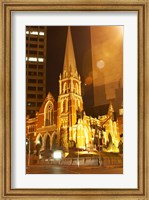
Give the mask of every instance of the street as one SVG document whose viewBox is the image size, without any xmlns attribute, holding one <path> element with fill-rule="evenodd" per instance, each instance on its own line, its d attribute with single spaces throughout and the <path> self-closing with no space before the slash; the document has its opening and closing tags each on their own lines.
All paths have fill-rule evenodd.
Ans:
<svg viewBox="0 0 149 200">
<path fill-rule="evenodd" d="M 123 168 L 119 167 L 111 166 L 104 167 L 96 166 L 68 166 L 50 165 L 30 165 L 32 166 L 27 166 L 26 170 L 26 174 L 122 174 L 123 172 Z"/>
</svg>

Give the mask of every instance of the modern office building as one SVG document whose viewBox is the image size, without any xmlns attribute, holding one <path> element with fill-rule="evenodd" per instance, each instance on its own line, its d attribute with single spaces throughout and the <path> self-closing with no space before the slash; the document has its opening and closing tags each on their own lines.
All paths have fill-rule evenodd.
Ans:
<svg viewBox="0 0 149 200">
<path fill-rule="evenodd" d="M 46 54 L 47 34 L 47 28 L 43 26 L 27 26 L 26 29 L 26 115 L 29 115 L 30 117 L 34 117 L 41 106 L 46 94 Z"/>
</svg>

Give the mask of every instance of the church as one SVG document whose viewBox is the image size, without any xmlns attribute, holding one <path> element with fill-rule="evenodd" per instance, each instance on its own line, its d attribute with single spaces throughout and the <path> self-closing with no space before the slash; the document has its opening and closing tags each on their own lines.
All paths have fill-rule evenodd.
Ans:
<svg viewBox="0 0 149 200">
<path fill-rule="evenodd" d="M 83 101 L 81 93 L 81 78 L 77 70 L 75 57 L 70 27 L 69 26 L 67 35 L 65 55 L 64 59 L 63 70 L 59 77 L 59 91 L 58 100 L 57 102 L 49 91 L 38 113 L 36 113 L 36 117 L 32 118 L 26 117 L 26 139 L 32 141 L 32 145 L 35 153 L 38 149 L 39 151 L 61 149 L 65 152 L 69 152 L 69 150 L 73 148 L 86 150 L 92 147 L 99 149 L 102 145 L 102 150 L 109 152 L 119 152 L 118 146 L 121 141 L 122 143 L 123 127 L 122 115 L 115 120 L 114 114 L 114 110 L 112 104 L 113 103 L 109 103 L 107 113 L 103 115 L 99 115 L 98 117 L 87 116 L 83 106 Z"/>
</svg>

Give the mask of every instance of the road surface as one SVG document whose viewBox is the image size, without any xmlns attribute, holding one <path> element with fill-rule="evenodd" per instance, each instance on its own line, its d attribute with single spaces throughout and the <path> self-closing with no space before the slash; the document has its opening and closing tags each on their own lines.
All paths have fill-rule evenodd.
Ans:
<svg viewBox="0 0 149 200">
<path fill-rule="evenodd" d="M 30 165 L 32 166 L 27 166 L 26 170 L 26 174 L 123 174 L 123 168 L 119 167 L 111 166 L 107 167 L 93 166 L 69 166 L 51 165 Z"/>
</svg>

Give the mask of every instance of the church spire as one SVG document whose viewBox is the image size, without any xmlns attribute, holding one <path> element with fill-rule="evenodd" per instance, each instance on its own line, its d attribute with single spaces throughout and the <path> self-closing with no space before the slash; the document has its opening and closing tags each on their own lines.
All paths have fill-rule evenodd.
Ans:
<svg viewBox="0 0 149 200">
<path fill-rule="evenodd" d="M 76 75 L 77 71 L 76 64 L 75 56 L 73 46 L 72 37 L 70 27 L 68 27 L 67 37 L 66 44 L 65 54 L 64 61 L 63 70 L 63 74 L 66 74 L 66 77 L 68 74 L 68 76 L 72 75 Z"/>
</svg>

